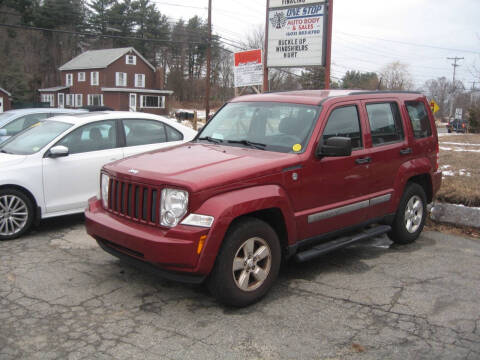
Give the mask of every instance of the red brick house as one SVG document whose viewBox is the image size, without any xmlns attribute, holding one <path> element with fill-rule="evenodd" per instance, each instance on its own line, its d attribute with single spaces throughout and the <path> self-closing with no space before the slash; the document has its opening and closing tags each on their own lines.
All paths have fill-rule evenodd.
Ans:
<svg viewBox="0 0 480 360">
<path fill-rule="evenodd" d="M 0 113 L 7 111 L 11 109 L 11 94 L 2 88 L 0 86 Z"/>
<path fill-rule="evenodd" d="M 79 108 L 87 106 L 105 106 L 115 110 L 128 111 L 139 111 L 157 114 L 166 114 L 168 98 L 174 91 L 164 90 L 163 69 L 157 69 L 151 64 L 137 51 L 132 47 L 127 48 L 120 48 L 88 51 L 81 54 L 60 67 L 62 85 L 50 88 L 39 89 L 41 102 L 50 102 L 51 107 Z"/>
</svg>

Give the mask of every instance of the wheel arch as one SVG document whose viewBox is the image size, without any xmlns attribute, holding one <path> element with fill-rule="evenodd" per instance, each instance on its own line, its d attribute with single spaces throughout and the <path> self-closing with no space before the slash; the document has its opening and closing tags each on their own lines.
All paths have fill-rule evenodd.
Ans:
<svg viewBox="0 0 480 360">
<path fill-rule="evenodd" d="M 406 183 L 415 183 L 419 185 L 424 189 L 427 199 L 427 203 L 431 203 L 433 199 L 433 188 L 431 176 L 428 174 L 421 174 L 410 177 Z"/>
</svg>

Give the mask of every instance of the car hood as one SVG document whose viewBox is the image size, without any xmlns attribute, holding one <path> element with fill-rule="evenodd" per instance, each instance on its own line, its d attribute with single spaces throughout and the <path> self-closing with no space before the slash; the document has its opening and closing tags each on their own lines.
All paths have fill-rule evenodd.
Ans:
<svg viewBox="0 0 480 360">
<path fill-rule="evenodd" d="M 120 175 L 131 180 L 155 185 L 164 184 L 174 185 L 187 188 L 194 192 L 210 188 L 249 180 L 281 171 L 285 168 L 300 163 L 299 155 L 273 152 L 247 148 L 196 143 L 189 143 L 180 146 L 137 155 L 106 165 L 106 170 L 113 175 Z"/>
<path fill-rule="evenodd" d="M 17 165 L 24 161 L 27 157 L 26 155 L 16 155 L 12 154 L 0 153 L 0 168 L 3 172 L 6 168 L 12 166 Z"/>
</svg>

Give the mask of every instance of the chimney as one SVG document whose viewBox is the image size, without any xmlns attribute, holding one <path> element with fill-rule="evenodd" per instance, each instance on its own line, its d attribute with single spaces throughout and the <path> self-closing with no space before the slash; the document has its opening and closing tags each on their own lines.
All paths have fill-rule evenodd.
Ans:
<svg viewBox="0 0 480 360">
<path fill-rule="evenodd" d="M 157 67 L 155 73 L 155 82 L 154 87 L 158 89 L 164 89 L 165 87 L 164 67 Z"/>
</svg>

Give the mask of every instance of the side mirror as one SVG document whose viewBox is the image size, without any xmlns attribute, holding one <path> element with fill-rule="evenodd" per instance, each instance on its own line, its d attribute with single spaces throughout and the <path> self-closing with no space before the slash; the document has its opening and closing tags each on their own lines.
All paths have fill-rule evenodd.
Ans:
<svg viewBox="0 0 480 360">
<path fill-rule="evenodd" d="M 337 157 L 350 156 L 352 151 L 351 139 L 347 137 L 331 137 L 326 140 L 325 143 L 320 142 L 316 152 L 316 156 L 320 158 L 323 157 Z"/>
<path fill-rule="evenodd" d="M 68 147 L 60 145 L 59 145 L 51 148 L 49 151 L 48 157 L 53 158 L 65 157 L 69 155 L 69 151 Z"/>
<path fill-rule="evenodd" d="M 0 129 L 0 136 L 7 136 L 7 129 Z"/>
</svg>

